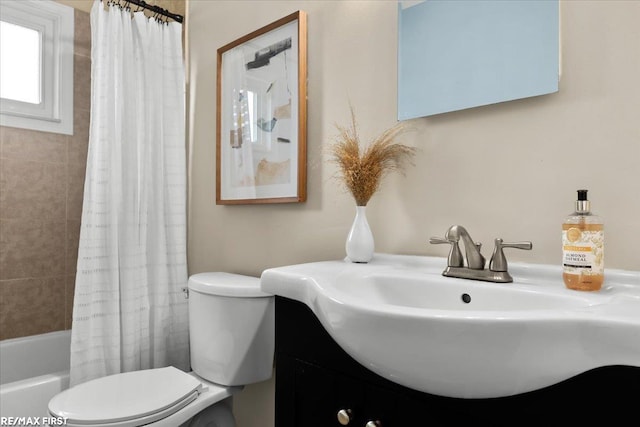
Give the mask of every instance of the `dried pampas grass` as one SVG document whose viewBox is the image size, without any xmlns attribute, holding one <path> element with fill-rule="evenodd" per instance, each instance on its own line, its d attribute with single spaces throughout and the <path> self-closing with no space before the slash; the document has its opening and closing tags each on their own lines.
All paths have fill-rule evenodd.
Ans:
<svg viewBox="0 0 640 427">
<path fill-rule="evenodd" d="M 352 194 L 358 206 L 365 206 L 378 189 L 384 176 L 391 172 L 396 171 L 403 173 L 405 165 L 410 162 L 416 151 L 415 148 L 395 142 L 396 138 L 406 131 L 405 125 L 400 123 L 388 129 L 362 149 L 357 131 L 357 125 L 354 111 L 351 107 L 351 123 L 349 127 L 344 127 L 337 125 L 339 135 L 334 143 L 329 146 L 330 161 L 338 165 L 341 181 Z"/>
</svg>

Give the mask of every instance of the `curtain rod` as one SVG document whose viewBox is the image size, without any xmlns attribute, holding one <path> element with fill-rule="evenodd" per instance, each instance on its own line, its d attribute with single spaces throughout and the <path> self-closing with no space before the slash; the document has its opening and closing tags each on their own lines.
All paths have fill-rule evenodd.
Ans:
<svg viewBox="0 0 640 427">
<path fill-rule="evenodd" d="M 182 23 L 184 18 L 182 15 L 172 13 L 169 11 L 158 6 L 146 3 L 144 0 L 124 0 L 124 2 L 135 5 L 144 9 L 150 10 L 155 13 L 172 19 L 177 22 Z M 119 3 L 119 0 L 115 0 L 113 1 Z"/>
</svg>

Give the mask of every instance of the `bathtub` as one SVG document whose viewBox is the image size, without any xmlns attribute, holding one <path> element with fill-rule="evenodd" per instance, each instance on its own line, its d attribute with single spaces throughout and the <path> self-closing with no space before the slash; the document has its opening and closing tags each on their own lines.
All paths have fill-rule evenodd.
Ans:
<svg viewBox="0 0 640 427">
<path fill-rule="evenodd" d="M 48 402 L 53 396 L 69 387 L 70 344 L 71 336 L 71 331 L 61 331 L 21 338 L 9 339 L 0 341 L 0 417 L 48 417 Z"/>
</svg>

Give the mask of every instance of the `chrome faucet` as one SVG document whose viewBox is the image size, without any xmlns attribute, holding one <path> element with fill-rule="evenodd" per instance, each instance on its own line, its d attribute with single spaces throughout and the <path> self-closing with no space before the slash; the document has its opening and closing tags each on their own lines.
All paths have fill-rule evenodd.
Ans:
<svg viewBox="0 0 640 427">
<path fill-rule="evenodd" d="M 431 237 L 430 244 L 440 244 L 447 243 L 451 245 L 451 249 L 449 253 L 447 267 L 442 273 L 444 276 L 486 281 L 504 283 L 508 283 L 513 281 L 513 279 L 507 270 L 507 261 L 503 251 L 504 248 L 514 248 L 528 250 L 532 249 L 532 242 L 524 242 L 504 243 L 502 239 L 496 237 L 494 250 L 489 265 L 489 269 L 485 270 L 485 259 L 481 253 L 481 243 L 474 242 L 465 228 L 459 225 L 454 225 L 449 228 L 445 234 L 445 238 Z M 459 240 L 463 241 L 466 257 L 466 266 L 459 247 Z"/>
<path fill-rule="evenodd" d="M 473 269 L 480 270 L 484 269 L 485 259 L 481 254 L 481 243 L 474 242 L 465 228 L 459 225 L 454 225 L 448 229 L 445 235 L 445 239 L 449 241 L 454 241 L 458 242 L 461 238 L 465 248 L 465 252 L 468 268 Z"/>
</svg>

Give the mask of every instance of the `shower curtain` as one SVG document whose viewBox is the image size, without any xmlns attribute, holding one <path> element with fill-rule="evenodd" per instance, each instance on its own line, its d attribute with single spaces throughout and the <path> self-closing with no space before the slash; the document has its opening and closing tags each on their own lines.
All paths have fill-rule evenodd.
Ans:
<svg viewBox="0 0 640 427">
<path fill-rule="evenodd" d="M 91 11 L 92 58 L 91 122 L 74 301 L 71 352 L 71 385 L 109 374 L 170 365 L 187 370 L 189 365 L 188 319 L 187 303 L 182 289 L 187 285 L 186 243 L 185 86 L 180 23 L 174 22 L 167 24 L 145 17 L 141 11 L 133 14 L 114 5 L 107 10 L 96 0 Z"/>
</svg>

